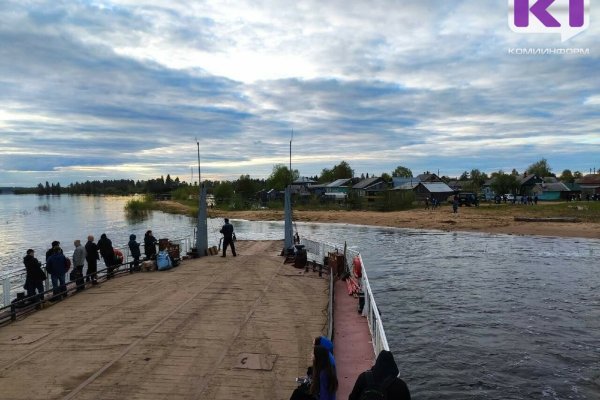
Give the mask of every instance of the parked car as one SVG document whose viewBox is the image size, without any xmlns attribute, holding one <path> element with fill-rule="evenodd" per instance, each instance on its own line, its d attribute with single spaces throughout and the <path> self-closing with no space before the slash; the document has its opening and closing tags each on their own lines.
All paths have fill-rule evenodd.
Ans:
<svg viewBox="0 0 600 400">
<path fill-rule="evenodd" d="M 464 192 L 457 195 L 458 199 L 458 205 L 462 207 L 463 205 L 466 206 L 471 206 L 473 205 L 478 206 L 479 204 L 478 198 L 476 194 L 474 193 L 468 192 Z M 448 197 L 448 201 L 451 205 L 454 201 L 455 195 Z"/>
</svg>

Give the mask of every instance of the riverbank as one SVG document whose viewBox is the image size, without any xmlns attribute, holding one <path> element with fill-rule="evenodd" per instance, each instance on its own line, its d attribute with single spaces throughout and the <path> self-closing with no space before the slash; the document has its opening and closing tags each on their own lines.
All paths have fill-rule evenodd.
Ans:
<svg viewBox="0 0 600 400">
<path fill-rule="evenodd" d="M 595 216 L 590 217 L 590 209 L 585 203 L 581 205 L 564 205 L 557 211 L 554 204 L 540 204 L 535 206 L 499 205 L 486 204 L 479 207 L 461 207 L 455 215 L 450 206 L 445 205 L 434 210 L 418 209 L 390 212 L 332 210 L 322 211 L 294 210 L 294 221 L 336 223 L 450 231 L 471 231 L 519 235 L 531 235 L 565 237 L 576 237 L 600 239 L 600 224 Z M 224 217 L 257 221 L 283 221 L 283 211 L 273 210 L 226 211 L 214 209 L 209 211 L 209 218 Z M 515 221 L 515 217 L 534 216 L 538 218 L 563 216 L 568 217 L 580 217 L 580 222 L 535 222 Z M 157 208 L 166 212 L 188 214 L 194 210 L 190 207 L 173 201 L 157 202 Z"/>
</svg>

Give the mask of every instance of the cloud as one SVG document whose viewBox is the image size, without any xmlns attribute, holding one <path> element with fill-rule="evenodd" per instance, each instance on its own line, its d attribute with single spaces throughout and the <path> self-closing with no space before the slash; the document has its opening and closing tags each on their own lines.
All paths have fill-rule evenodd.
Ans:
<svg viewBox="0 0 600 400">
<path fill-rule="evenodd" d="M 0 4 L 0 156 L 0 184 L 37 184 L 40 175 L 60 180 L 62 184 L 91 177 L 148 178 L 167 173 L 187 179 L 196 163 L 196 138 L 200 144 L 206 178 L 235 178 L 247 172 L 254 177 L 268 177 L 274 163 L 288 163 L 290 135 L 294 130 L 293 161 L 303 175 L 313 175 L 346 159 L 356 172 L 388 173 L 401 164 L 416 172 L 439 169 L 450 176 L 475 168 L 485 171 L 523 169 L 544 156 L 557 169 L 585 170 L 597 163 L 600 92 L 597 23 L 565 44 L 552 35 L 518 35 L 508 29 L 506 4 L 466 0 L 457 2 L 423 1 L 328 2 L 238 1 L 234 2 L 99 0 L 88 2 L 50 1 L 32 4 L 8 0 Z M 590 50 L 589 55 L 510 55 L 508 48 L 562 48 L 570 46 Z M 600 19 L 600 9 L 592 7 L 591 21 Z"/>
</svg>

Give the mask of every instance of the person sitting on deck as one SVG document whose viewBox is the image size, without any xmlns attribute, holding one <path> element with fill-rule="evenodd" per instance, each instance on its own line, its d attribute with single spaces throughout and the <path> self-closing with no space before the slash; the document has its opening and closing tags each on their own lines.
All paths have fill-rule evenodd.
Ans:
<svg viewBox="0 0 600 400">
<path fill-rule="evenodd" d="M 312 380 L 309 393 L 319 400 L 335 400 L 338 383 L 335 368 L 330 364 L 329 351 L 323 346 L 319 345 L 313 347 L 313 355 Z"/>
<path fill-rule="evenodd" d="M 373 368 L 362 373 L 358 377 L 352 391 L 349 396 L 348 400 L 357 400 L 369 398 L 381 398 L 399 400 L 411 400 L 410 394 L 406 383 L 398 377 L 399 371 L 392 354 L 390 351 L 382 350 L 379 354 Z"/>
</svg>

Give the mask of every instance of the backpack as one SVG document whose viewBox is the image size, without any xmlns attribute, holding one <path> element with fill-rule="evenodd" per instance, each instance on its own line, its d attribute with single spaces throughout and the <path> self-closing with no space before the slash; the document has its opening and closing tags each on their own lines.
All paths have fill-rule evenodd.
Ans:
<svg viewBox="0 0 600 400">
<path fill-rule="evenodd" d="M 387 400 L 387 391 L 392 382 L 396 379 L 394 376 L 387 377 L 384 381 L 377 385 L 374 380 L 373 375 L 371 371 L 367 371 L 365 374 L 367 385 L 365 389 L 361 392 L 360 400 Z"/>
</svg>

